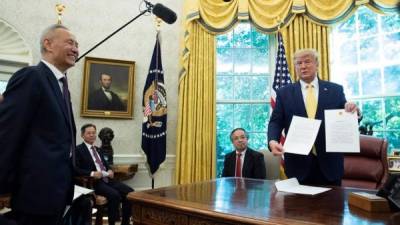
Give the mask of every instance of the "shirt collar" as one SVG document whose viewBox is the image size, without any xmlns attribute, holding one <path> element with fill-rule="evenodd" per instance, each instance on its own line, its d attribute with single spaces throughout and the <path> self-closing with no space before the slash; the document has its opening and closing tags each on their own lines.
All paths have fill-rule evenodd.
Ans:
<svg viewBox="0 0 400 225">
<path fill-rule="evenodd" d="M 88 144 L 88 143 L 84 141 L 84 143 L 89 150 L 91 150 L 91 147 L 95 145 Z"/>
<path fill-rule="evenodd" d="M 314 79 L 311 83 L 310 81 L 310 84 L 313 85 L 313 86 L 316 91 L 319 87 L 318 83 L 318 79 L 316 75 Z M 301 87 L 304 91 L 305 90 L 307 85 L 309 84 L 303 81 L 304 80 L 300 80 Z"/>
<path fill-rule="evenodd" d="M 235 149 L 236 153 L 237 154 L 242 154 L 240 155 L 244 156 L 247 150 L 247 147 L 246 149 L 240 152 L 236 150 Z"/>
<path fill-rule="evenodd" d="M 43 59 L 41 61 L 52 71 L 55 76 L 57 80 L 59 80 L 67 75 L 64 74 L 66 73 L 64 73 L 59 70 L 52 64 L 48 62 Z"/>
<path fill-rule="evenodd" d="M 110 90 L 108 89 L 103 88 L 105 87 L 101 87 L 104 93 L 105 92 L 110 92 Z"/>
</svg>

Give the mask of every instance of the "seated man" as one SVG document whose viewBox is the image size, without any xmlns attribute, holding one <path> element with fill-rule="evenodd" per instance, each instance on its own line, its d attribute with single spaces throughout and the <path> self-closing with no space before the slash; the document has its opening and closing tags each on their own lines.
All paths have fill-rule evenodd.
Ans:
<svg viewBox="0 0 400 225">
<path fill-rule="evenodd" d="M 133 189 L 123 183 L 113 180 L 114 173 L 111 169 L 101 153 L 97 150 L 98 148 L 93 145 L 96 139 L 96 126 L 92 124 L 84 124 L 81 129 L 81 135 L 84 141 L 84 142 L 76 147 L 76 171 L 78 175 L 89 176 L 96 178 L 93 188 L 96 194 L 106 197 L 108 202 L 107 205 L 108 217 L 109 225 L 114 225 L 119 218 L 119 205 L 122 201 L 122 218 L 121 225 L 126 225 L 130 224 L 131 205 L 126 197 L 128 193 L 133 191 Z"/>
<path fill-rule="evenodd" d="M 262 179 L 266 179 L 266 169 L 264 161 L 264 157 L 262 153 L 256 151 L 251 149 L 247 147 L 248 141 L 248 135 L 246 131 L 242 128 L 236 128 L 231 132 L 230 137 L 232 143 L 233 143 L 235 150 L 225 156 L 223 172 L 222 173 L 222 177 L 241 177 Z"/>
</svg>

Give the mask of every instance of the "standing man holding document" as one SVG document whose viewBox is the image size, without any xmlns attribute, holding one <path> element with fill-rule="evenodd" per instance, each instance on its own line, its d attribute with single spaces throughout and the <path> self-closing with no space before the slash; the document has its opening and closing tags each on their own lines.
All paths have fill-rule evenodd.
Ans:
<svg viewBox="0 0 400 225">
<path fill-rule="evenodd" d="M 325 135 L 324 110 L 335 109 L 344 109 L 348 112 L 356 112 L 360 114 L 358 107 L 353 103 L 347 102 L 343 91 L 343 87 L 337 84 L 318 79 L 317 73 L 319 64 L 319 57 L 317 51 L 313 49 L 303 49 L 297 51 L 294 55 L 294 61 L 296 73 L 300 80 L 295 83 L 287 85 L 277 91 L 276 105 L 273 111 L 269 122 L 268 131 L 268 142 L 269 148 L 274 155 L 280 155 L 284 154 L 285 164 L 285 172 L 288 178 L 296 177 L 301 184 L 320 185 L 335 185 L 340 186 L 343 173 L 343 153 L 327 153 L 325 149 Z M 297 116 L 321 120 L 322 122 L 312 149 L 308 155 L 301 155 L 285 153 L 283 146 L 279 142 L 282 131 L 288 132 L 293 116 Z"/>
</svg>

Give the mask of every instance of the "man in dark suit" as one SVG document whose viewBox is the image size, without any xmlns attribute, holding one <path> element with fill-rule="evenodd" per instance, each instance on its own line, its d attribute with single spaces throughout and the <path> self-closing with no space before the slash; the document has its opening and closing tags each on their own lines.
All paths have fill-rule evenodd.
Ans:
<svg viewBox="0 0 400 225">
<path fill-rule="evenodd" d="M 266 169 L 263 154 L 252 149 L 248 148 L 248 133 L 242 128 L 236 128 L 231 132 L 230 137 L 231 141 L 236 149 L 225 156 L 224 162 L 224 166 L 222 174 L 222 177 L 241 177 L 261 179 L 266 179 Z"/>
<path fill-rule="evenodd" d="M 114 173 L 113 173 L 104 157 L 94 144 L 96 137 L 96 126 L 92 124 L 84 124 L 81 129 L 81 135 L 84 141 L 84 142 L 76 147 L 76 170 L 79 175 L 95 177 L 96 181 L 94 187 L 95 193 L 106 197 L 108 202 L 107 208 L 109 225 L 114 225 L 119 217 L 119 205 L 122 201 L 122 218 L 121 225 L 127 225 L 130 223 L 131 205 L 126 197 L 128 193 L 134 191 L 132 188 L 120 182 L 113 180 Z"/>
<path fill-rule="evenodd" d="M 66 80 L 66 70 L 73 66 L 78 56 L 78 44 L 73 34 L 65 27 L 61 25 L 53 25 L 46 29 L 40 39 L 42 59 L 38 65 L 24 68 L 16 72 L 9 80 L 0 109 L 0 195 L 11 191 L 11 207 L 19 225 L 55 225 L 60 224 L 66 205 L 71 203 L 73 191 L 71 150 L 75 147 L 75 127 Z"/>
<path fill-rule="evenodd" d="M 325 137 L 324 110 L 331 109 L 344 109 L 348 112 L 359 112 L 357 106 L 353 103 L 346 101 L 342 86 L 334 83 L 323 81 L 318 79 L 317 74 L 319 62 L 318 57 L 318 53 L 312 49 L 304 49 L 295 53 L 294 58 L 296 73 L 299 77 L 300 81 L 286 86 L 278 90 L 276 104 L 270 119 L 268 129 L 268 139 L 269 147 L 274 155 L 280 155 L 284 154 L 285 166 L 285 173 L 289 178 L 296 177 L 301 184 L 322 185 L 341 185 L 341 181 L 343 174 L 343 155 L 340 153 L 327 153 L 325 150 Z M 313 149 L 307 156 L 288 153 L 284 153 L 283 147 L 279 142 L 282 130 L 287 134 L 293 116 L 298 116 L 318 119 L 322 121 Z M 316 104 L 310 104 L 306 101 L 314 101 Z M 308 105 L 315 105 L 312 107 L 305 107 Z M 310 96 L 306 95 L 310 92 Z"/>
<path fill-rule="evenodd" d="M 118 95 L 111 91 L 111 87 L 112 79 L 111 75 L 102 73 L 100 76 L 100 78 L 99 82 L 101 87 L 93 92 L 89 95 L 88 104 L 88 109 L 91 110 L 117 111 L 126 111 L 126 107 Z"/>
</svg>

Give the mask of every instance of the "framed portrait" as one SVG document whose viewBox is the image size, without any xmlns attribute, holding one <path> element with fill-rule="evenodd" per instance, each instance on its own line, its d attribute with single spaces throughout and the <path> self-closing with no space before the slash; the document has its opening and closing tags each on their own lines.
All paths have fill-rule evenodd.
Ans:
<svg viewBox="0 0 400 225">
<path fill-rule="evenodd" d="M 389 171 L 394 172 L 400 172 L 400 156 L 391 156 L 389 157 L 388 158 L 388 163 Z"/>
<path fill-rule="evenodd" d="M 127 119 L 133 119 L 134 84 L 134 80 L 135 62 L 120 60 L 89 57 L 85 57 L 81 107 L 81 116 L 86 117 L 118 118 Z"/>
</svg>

